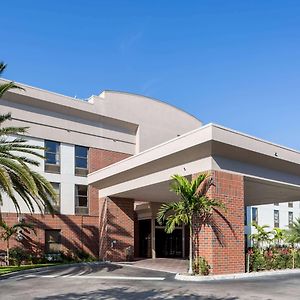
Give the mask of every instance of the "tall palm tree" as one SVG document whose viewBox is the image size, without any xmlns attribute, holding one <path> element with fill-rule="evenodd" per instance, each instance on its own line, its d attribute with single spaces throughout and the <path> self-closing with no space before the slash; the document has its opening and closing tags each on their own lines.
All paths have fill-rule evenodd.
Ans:
<svg viewBox="0 0 300 300">
<path fill-rule="evenodd" d="M 168 233 L 172 233 L 176 226 L 184 224 L 188 226 L 190 231 L 189 244 L 189 268 L 188 273 L 193 274 L 193 227 L 195 220 L 201 220 L 201 224 L 204 225 L 208 224 L 213 211 L 217 210 L 217 208 L 226 208 L 219 200 L 211 199 L 206 195 L 209 189 L 213 184 L 211 177 L 206 174 L 201 174 L 190 181 L 182 175 L 176 175 L 172 176 L 173 181 L 170 187 L 171 191 L 176 193 L 180 197 L 180 201 L 162 204 L 157 215 L 157 221 L 161 224 L 165 224 L 165 231 Z"/>
<path fill-rule="evenodd" d="M 23 221 L 21 221 L 11 226 L 9 226 L 6 222 L 2 221 L 0 223 L 0 229 L 2 232 L 0 236 L 0 238 L 6 242 L 6 250 L 7 254 L 6 257 L 6 261 L 7 265 L 9 265 L 9 261 L 10 241 L 13 236 L 19 237 L 18 236 L 22 230 L 33 231 L 35 234 L 35 231 L 32 224 L 26 223 Z"/>
<path fill-rule="evenodd" d="M 11 120 L 11 113 L 0 115 L 0 205 L 2 205 L 4 197 L 5 196 L 12 200 L 18 214 L 21 212 L 20 201 L 23 200 L 30 212 L 35 212 L 34 203 L 42 213 L 45 207 L 53 214 L 53 209 L 51 203 L 55 201 L 57 196 L 55 191 L 50 183 L 41 175 L 37 172 L 31 169 L 32 166 L 39 166 L 40 162 L 37 159 L 45 159 L 41 152 L 45 149 L 42 147 L 28 144 L 26 139 L 22 136 L 27 132 L 28 127 L 23 127 L 3 126 L 5 122 Z M 0 84 L 0 98 L 11 89 L 22 89 L 12 82 Z M 6 67 L 5 63 L 0 63 L 0 76 Z M 1 212 L 0 219 L 1 221 Z"/>
<path fill-rule="evenodd" d="M 11 89 L 19 89 L 24 90 L 22 89 L 24 88 L 20 87 L 13 82 L 11 81 L 12 82 L 5 83 L 0 85 L 0 99 L 4 94 L 5 92 Z M 7 65 L 2 62 L 0 62 L 0 77 L 1 75 L 4 71 Z"/>
<path fill-rule="evenodd" d="M 271 242 L 272 240 L 271 235 L 272 237 L 272 232 L 267 230 L 270 227 L 267 225 L 258 225 L 255 221 L 254 223 L 253 221 L 252 226 L 254 226 L 256 230 L 256 232 L 250 235 L 250 237 L 253 242 L 254 246 L 255 246 L 261 249 L 266 244 Z"/>
</svg>

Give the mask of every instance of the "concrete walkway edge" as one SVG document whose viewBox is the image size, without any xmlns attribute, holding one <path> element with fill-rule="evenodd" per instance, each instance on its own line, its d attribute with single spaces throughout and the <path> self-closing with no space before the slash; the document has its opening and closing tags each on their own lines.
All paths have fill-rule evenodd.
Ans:
<svg viewBox="0 0 300 300">
<path fill-rule="evenodd" d="M 286 270 L 280 270 L 266 271 L 247 273 L 223 274 L 225 275 L 211 275 L 205 276 L 189 275 L 181 274 L 177 273 L 175 277 L 176 280 L 184 281 L 188 281 L 205 282 L 212 281 L 225 280 L 244 279 L 258 277 L 280 275 L 296 274 L 300 274 L 300 269 L 290 269 Z"/>
</svg>

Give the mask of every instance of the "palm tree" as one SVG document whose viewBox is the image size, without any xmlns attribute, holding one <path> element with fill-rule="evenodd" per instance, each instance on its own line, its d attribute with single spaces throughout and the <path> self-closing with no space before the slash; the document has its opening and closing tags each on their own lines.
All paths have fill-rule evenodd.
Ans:
<svg viewBox="0 0 300 300">
<path fill-rule="evenodd" d="M 267 231 L 268 225 L 258 225 L 255 221 L 254 223 L 253 221 L 252 226 L 254 226 L 256 230 L 256 232 L 250 235 L 250 237 L 253 242 L 254 246 L 257 246 L 258 248 L 262 248 L 265 244 L 270 242 L 272 241 L 271 234 L 272 236 L 272 232 L 271 231 Z"/>
<path fill-rule="evenodd" d="M 29 230 L 34 232 L 35 234 L 35 231 L 32 224 L 26 223 L 23 221 L 21 221 L 11 226 L 9 226 L 6 222 L 2 221 L 0 223 L 0 228 L 2 232 L 1 236 L 0 234 L 1 239 L 5 241 L 6 243 L 6 251 L 7 253 L 6 258 L 6 262 L 8 266 L 9 264 L 9 260 L 10 242 L 11 238 L 14 236 L 18 237 L 22 230 Z"/>
<path fill-rule="evenodd" d="M 5 92 L 11 89 L 19 89 L 23 90 L 23 88 L 18 86 L 13 82 L 12 81 L 4 84 L 2 84 L 0 86 L 0 99 L 4 94 Z M 1 75 L 4 71 L 7 65 L 2 62 L 0 62 L 0 77 Z"/>
<path fill-rule="evenodd" d="M 3 126 L 4 122 L 11 120 L 11 113 L 0 115 L 0 205 L 2 205 L 4 195 L 13 201 L 17 214 L 21 212 L 19 201 L 23 200 L 31 213 L 35 211 L 34 202 L 42 213 L 45 207 L 49 212 L 53 213 L 53 209 L 51 203 L 55 201 L 57 196 L 55 191 L 50 183 L 41 175 L 37 172 L 31 169 L 32 166 L 39 166 L 40 162 L 36 159 L 44 159 L 44 157 L 40 152 L 45 149 L 42 147 L 28 144 L 26 139 L 22 136 L 27 132 L 27 127 L 21 127 Z M 15 88 L 21 88 L 12 82 L 0 84 L 0 99 L 7 90 Z M 0 62 L 0 76 L 5 69 L 6 65 Z M 0 219 L 1 221 L 1 212 Z"/>
<path fill-rule="evenodd" d="M 293 223 L 286 231 L 286 236 L 285 234 L 286 240 L 287 242 L 293 246 L 296 244 L 300 243 L 300 218 L 297 218 Z"/>
<path fill-rule="evenodd" d="M 273 235 L 272 241 L 274 242 L 275 246 L 279 246 L 282 242 L 284 240 L 285 234 L 285 230 L 280 228 L 274 228 L 272 233 Z"/>
<path fill-rule="evenodd" d="M 299 244 L 300 242 L 300 218 L 297 218 L 290 227 L 286 230 L 285 237 L 286 241 L 292 246 L 291 253 L 292 251 L 292 260 L 293 268 L 295 268 L 295 255 L 296 253 L 295 244 Z"/>
<path fill-rule="evenodd" d="M 176 226 L 184 224 L 188 226 L 190 231 L 189 245 L 189 268 L 188 273 L 193 274 L 193 225 L 196 220 L 201 220 L 201 225 L 208 225 L 212 213 L 219 208 L 226 208 L 219 200 L 211 199 L 206 195 L 209 189 L 213 184 L 212 178 L 206 174 L 202 174 L 190 181 L 182 175 L 176 175 L 172 176 L 173 181 L 170 187 L 171 191 L 176 193 L 180 197 L 180 201 L 162 204 L 157 215 L 157 221 L 161 224 L 165 224 L 165 231 L 168 233 L 172 233 Z"/>
</svg>

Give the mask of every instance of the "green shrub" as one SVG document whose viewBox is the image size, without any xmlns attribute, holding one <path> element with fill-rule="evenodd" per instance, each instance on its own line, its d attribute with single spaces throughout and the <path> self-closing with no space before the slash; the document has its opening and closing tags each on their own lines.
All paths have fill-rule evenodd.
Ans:
<svg viewBox="0 0 300 300">
<path fill-rule="evenodd" d="M 296 268 L 300 266 L 300 254 L 299 250 L 294 249 L 285 247 L 271 247 L 264 250 L 255 248 L 247 251 L 250 256 L 250 271 L 254 271 L 271 270 L 293 268 L 293 255 L 294 257 L 294 264 Z"/>
<path fill-rule="evenodd" d="M 210 270 L 211 268 L 206 259 L 202 257 L 199 257 L 195 259 L 193 263 L 193 270 L 195 274 L 208 275 L 209 275 Z"/>
<path fill-rule="evenodd" d="M 20 266 L 22 263 L 27 262 L 30 260 L 30 253 L 23 248 L 19 247 L 14 247 L 9 250 L 10 262 L 11 263 L 12 263 L 15 265 Z"/>
</svg>

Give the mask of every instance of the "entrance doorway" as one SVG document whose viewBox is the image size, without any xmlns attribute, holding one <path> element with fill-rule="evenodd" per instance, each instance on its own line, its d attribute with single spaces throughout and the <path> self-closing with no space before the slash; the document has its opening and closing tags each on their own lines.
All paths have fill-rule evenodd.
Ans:
<svg viewBox="0 0 300 300">
<path fill-rule="evenodd" d="M 182 245 L 186 242 L 183 239 L 185 234 L 182 227 L 176 227 L 173 232 L 169 234 L 165 232 L 164 226 L 158 225 L 155 219 L 147 219 L 143 220 L 139 220 L 139 256 L 145 258 L 180 258 L 185 257 L 185 251 L 186 245 Z M 155 241 L 155 245 L 152 244 L 152 239 L 156 240 Z M 151 231 L 154 230 L 154 232 Z"/>
<path fill-rule="evenodd" d="M 182 233 L 182 229 L 176 229 L 170 234 L 166 233 L 164 229 L 162 228 L 156 228 L 155 237 L 155 242 L 156 256 L 159 258 L 178 258 L 183 256 Z"/>
<path fill-rule="evenodd" d="M 147 258 L 151 258 L 151 220 L 149 219 L 145 220 L 140 220 L 139 223 L 139 253 L 141 257 Z"/>
</svg>

